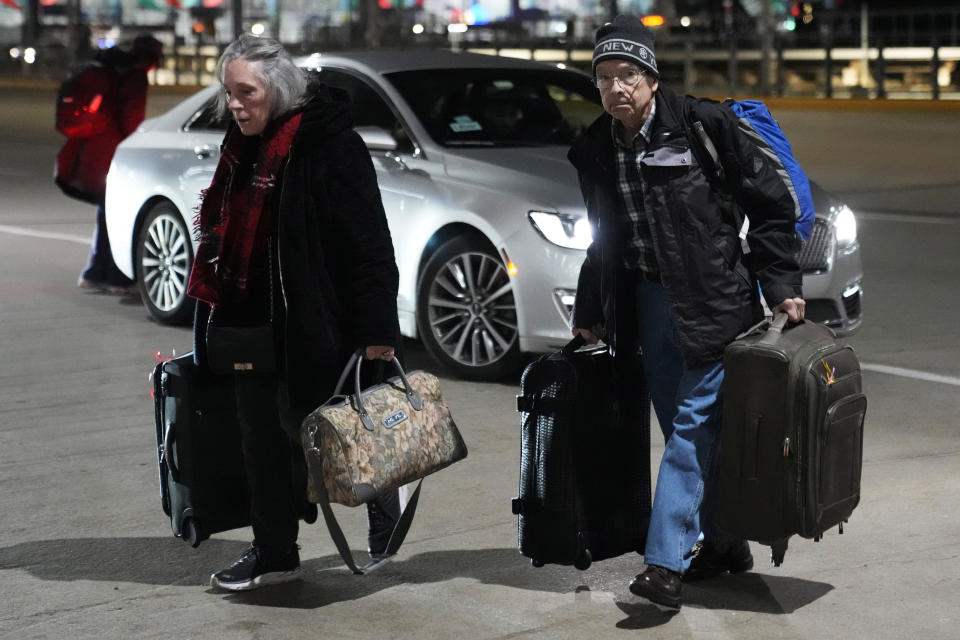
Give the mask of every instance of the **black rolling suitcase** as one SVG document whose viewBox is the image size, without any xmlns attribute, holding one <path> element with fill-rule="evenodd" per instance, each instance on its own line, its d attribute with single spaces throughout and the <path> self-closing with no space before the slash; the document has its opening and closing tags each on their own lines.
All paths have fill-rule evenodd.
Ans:
<svg viewBox="0 0 960 640">
<path fill-rule="evenodd" d="M 155 365 L 152 378 L 154 394 L 160 487 L 163 511 L 169 517 L 173 534 L 196 547 L 213 534 L 250 525 L 250 498 L 244 467 L 236 410 L 233 376 L 215 375 L 197 366 L 190 352 Z M 303 488 L 299 493 L 301 518 L 309 524 L 317 520 L 317 508 L 306 500 L 306 474 L 304 461 Z"/>
<path fill-rule="evenodd" d="M 194 364 L 192 352 L 156 364 L 153 376 L 160 484 L 163 510 L 169 516 L 173 534 L 196 547 L 211 534 L 250 525 L 249 496 L 243 468 L 232 377 L 211 375 Z"/>
<path fill-rule="evenodd" d="M 729 345 L 724 354 L 723 422 L 720 452 L 717 523 L 727 533 L 772 546 L 772 560 L 777 567 L 783 560 L 789 537 L 795 534 L 818 540 L 826 530 L 838 525 L 840 531 L 859 501 L 866 398 L 862 392 L 859 362 L 851 346 L 837 343 L 832 330 L 820 324 L 806 321 L 788 326 L 784 314 L 771 323 L 764 323 Z"/>
<path fill-rule="evenodd" d="M 651 507 L 650 466 L 650 406 L 642 375 L 614 376 L 614 362 L 606 347 L 575 351 L 584 342 L 579 337 L 559 352 L 541 357 L 525 368 L 517 407 L 522 416 L 522 433 L 519 496 L 513 500 L 513 512 L 519 516 L 519 551 L 537 566 L 552 563 L 574 566 L 583 571 L 593 562 L 644 549 Z M 634 384 L 628 396 L 618 394 L 617 385 Z M 617 400 L 627 396 L 635 400 L 626 407 Z"/>
</svg>

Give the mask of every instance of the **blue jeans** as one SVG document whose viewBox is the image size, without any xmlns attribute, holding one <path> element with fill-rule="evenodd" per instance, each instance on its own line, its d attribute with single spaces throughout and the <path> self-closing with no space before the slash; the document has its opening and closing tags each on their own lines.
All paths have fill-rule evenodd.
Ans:
<svg viewBox="0 0 960 640">
<path fill-rule="evenodd" d="M 96 226 L 93 235 L 87 268 L 81 274 L 82 278 L 102 285 L 115 286 L 129 286 L 135 282 L 122 273 L 115 264 L 112 255 L 106 226 L 104 204 L 100 204 L 97 209 Z"/>
<path fill-rule="evenodd" d="M 692 368 L 686 365 L 678 346 L 664 288 L 660 285 L 639 278 L 636 290 L 638 333 L 643 354 L 643 366 L 654 409 L 665 440 L 665 449 L 660 465 L 646 545 L 645 562 L 682 573 L 689 567 L 692 549 L 703 529 L 705 537 L 711 537 L 712 519 L 702 516 L 713 512 L 706 506 L 715 485 L 714 471 L 721 423 L 721 390 L 724 372 L 722 361 Z"/>
</svg>

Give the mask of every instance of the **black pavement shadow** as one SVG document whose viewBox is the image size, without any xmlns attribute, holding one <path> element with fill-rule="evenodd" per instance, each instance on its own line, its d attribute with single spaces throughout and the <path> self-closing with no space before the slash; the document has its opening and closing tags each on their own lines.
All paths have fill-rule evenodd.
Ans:
<svg viewBox="0 0 960 640">
<path fill-rule="evenodd" d="M 224 597 L 239 604 L 311 609 L 339 602 L 356 600 L 400 584 L 430 584 L 461 577 L 482 583 L 536 591 L 572 593 L 598 577 L 554 565 L 535 569 L 513 548 L 488 549 L 436 551 L 406 556 L 402 550 L 397 559 L 364 576 L 353 576 L 336 554 L 303 559 L 304 581 L 243 593 L 223 593 Z M 208 539 L 197 550 L 172 537 L 133 537 L 129 538 L 86 538 L 39 540 L 0 548 L 0 570 L 25 570 L 39 579 L 54 581 L 93 580 L 159 585 L 207 586 L 210 573 L 233 562 L 249 545 L 245 541 Z M 684 606 L 781 614 L 790 613 L 820 598 L 833 589 L 832 585 L 795 578 L 748 573 L 735 576 L 722 576 L 709 581 L 684 585 Z M 640 629 L 665 624 L 673 616 L 648 605 L 624 601 L 616 604 L 629 617 L 616 625 L 621 628 Z M 363 559 L 363 553 L 355 550 L 355 557 Z"/>
<path fill-rule="evenodd" d="M 737 575 L 725 575 L 706 581 L 684 584 L 684 605 L 709 609 L 719 609 L 776 614 L 789 614 L 821 598 L 835 588 L 831 584 L 787 576 L 778 576 L 750 572 Z"/>
<path fill-rule="evenodd" d="M 714 609 L 774 614 L 789 614 L 821 598 L 834 588 L 830 584 L 789 577 L 746 573 L 737 576 L 725 575 L 704 582 L 685 583 L 683 593 L 683 607 Z M 675 613 L 661 611 L 651 604 L 638 602 L 617 602 L 617 606 L 629 617 L 617 623 L 617 628 L 634 629 L 650 628 L 667 623 Z"/>
<path fill-rule="evenodd" d="M 364 576 L 353 575 L 335 554 L 303 560 L 304 581 L 243 593 L 222 592 L 226 598 L 241 603 L 292 608 L 318 608 L 333 603 L 358 599 L 396 585 L 440 582 L 459 577 L 472 578 L 480 582 L 533 590 L 572 593 L 584 578 L 568 568 L 550 567 L 536 570 L 513 548 L 439 551 L 406 556 L 402 550 L 397 559 Z M 42 540 L 0 548 L 0 571 L 16 569 L 26 571 L 40 579 L 54 581 L 92 580 L 159 585 L 207 585 L 212 572 L 233 562 L 249 545 L 244 541 L 208 539 L 197 550 L 172 537 L 132 537 L 128 538 L 85 538 Z M 355 557 L 363 559 L 363 552 L 355 551 Z"/>
<path fill-rule="evenodd" d="M 583 582 L 584 576 L 568 567 L 553 567 L 536 569 L 512 547 L 491 549 L 438 551 L 405 557 L 402 549 L 397 558 L 367 575 L 353 575 L 343 564 L 337 554 L 303 561 L 304 580 L 267 589 L 225 595 L 226 599 L 242 604 L 309 609 L 319 608 L 335 603 L 360 599 L 385 589 L 400 585 L 437 583 L 456 578 L 471 578 L 481 583 L 506 586 L 515 588 L 562 593 L 573 593 Z M 363 554 L 355 552 L 355 557 L 364 558 Z"/>
<path fill-rule="evenodd" d="M 648 629 L 663 625 L 670 621 L 679 612 L 673 611 L 662 611 L 654 605 L 648 603 L 616 601 L 616 604 L 628 617 L 616 623 L 616 628 L 633 630 Z"/>
<path fill-rule="evenodd" d="M 238 541 L 211 539 L 205 541 L 198 549 L 194 549 L 184 542 L 172 537 L 86 538 L 41 540 L 0 548 L 0 570 L 18 569 L 25 570 L 40 579 L 58 581 L 95 580 L 164 585 L 174 584 L 191 585 L 207 584 L 212 571 L 232 563 L 250 544 Z"/>
</svg>

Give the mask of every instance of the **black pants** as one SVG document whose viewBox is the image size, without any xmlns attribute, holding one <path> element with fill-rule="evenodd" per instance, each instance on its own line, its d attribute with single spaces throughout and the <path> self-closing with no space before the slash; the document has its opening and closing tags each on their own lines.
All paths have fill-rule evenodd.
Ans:
<svg viewBox="0 0 960 640">
<path fill-rule="evenodd" d="M 300 440 L 299 427 L 309 410 L 289 409 L 285 389 L 275 374 L 240 373 L 235 376 L 235 389 L 245 470 L 251 497 L 251 521 L 256 544 L 270 548 L 285 550 L 297 542 L 300 517 L 306 506 L 306 464 Z M 379 551 L 386 547 L 390 532 L 400 514 L 399 493 L 395 491 L 376 499 L 380 517 L 371 517 L 368 543 L 371 549 Z"/>
<path fill-rule="evenodd" d="M 104 204 L 100 204 L 97 209 L 96 220 L 96 226 L 94 231 L 87 265 L 81 275 L 82 278 L 102 285 L 117 286 L 129 286 L 135 282 L 122 273 L 113 261 L 106 225 Z"/>
<path fill-rule="evenodd" d="M 299 518 L 306 500 L 306 467 L 297 429 L 306 412 L 298 417 L 294 411 L 281 412 L 281 407 L 286 407 L 281 387 L 275 374 L 240 373 L 236 375 L 235 389 L 245 470 L 251 497 L 251 515 L 254 537 L 257 544 L 273 548 L 287 549 L 297 541 Z"/>
</svg>

